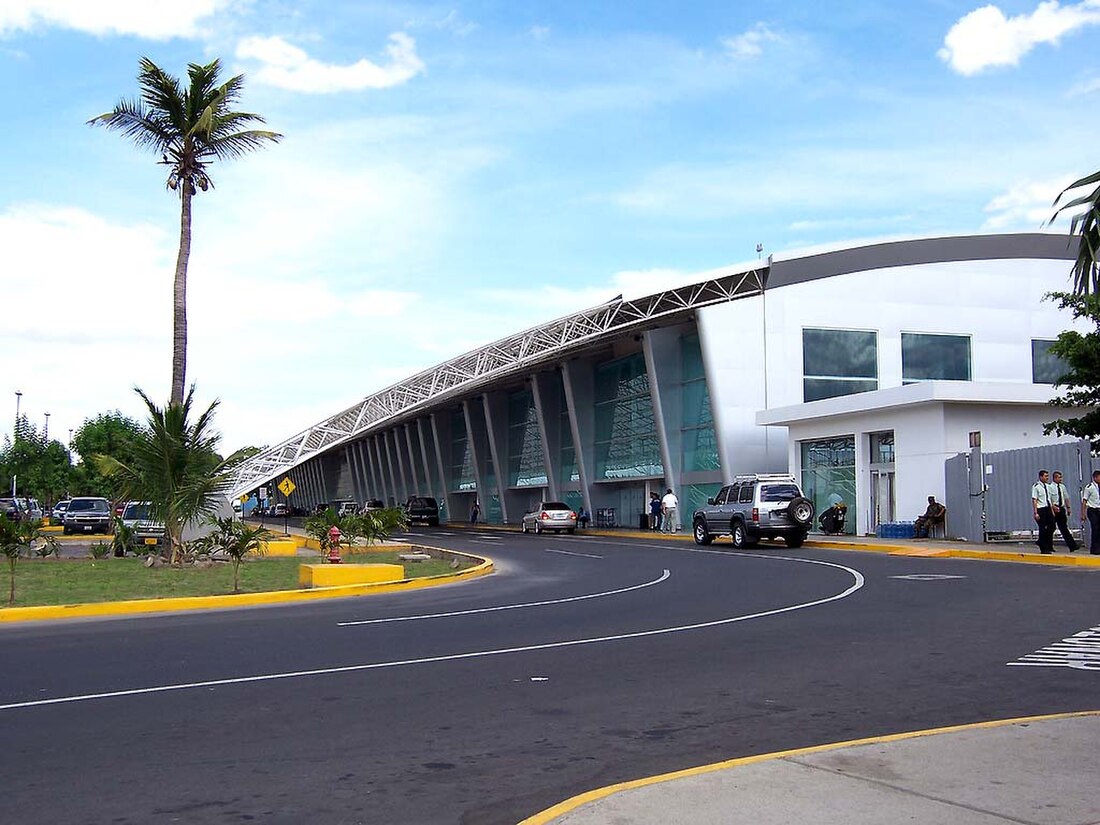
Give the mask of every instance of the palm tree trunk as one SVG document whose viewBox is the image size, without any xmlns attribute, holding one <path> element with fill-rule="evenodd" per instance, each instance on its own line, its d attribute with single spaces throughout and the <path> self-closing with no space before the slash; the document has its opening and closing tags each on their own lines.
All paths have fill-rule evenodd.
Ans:
<svg viewBox="0 0 1100 825">
<path fill-rule="evenodd" d="M 172 365 L 171 404 L 179 405 L 183 402 L 186 366 L 187 329 L 186 308 L 186 290 L 187 272 L 191 242 L 191 203 L 193 195 L 190 183 L 186 180 L 181 182 L 181 208 L 180 237 L 173 292 L 173 315 L 174 327 Z"/>
<path fill-rule="evenodd" d="M 234 594 L 239 593 L 239 569 L 241 561 L 240 557 L 234 557 L 233 563 L 234 565 L 234 583 L 233 592 Z"/>
<path fill-rule="evenodd" d="M 15 598 L 15 577 L 16 557 L 9 557 L 10 575 L 10 583 L 8 604 L 13 606 Z"/>
</svg>

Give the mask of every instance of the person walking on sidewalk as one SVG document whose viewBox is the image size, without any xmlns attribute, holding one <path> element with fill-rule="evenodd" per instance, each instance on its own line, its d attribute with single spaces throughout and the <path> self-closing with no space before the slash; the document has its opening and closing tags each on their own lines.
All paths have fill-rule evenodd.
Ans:
<svg viewBox="0 0 1100 825">
<path fill-rule="evenodd" d="M 1047 470 L 1039 470 L 1038 479 L 1033 485 L 1031 494 L 1034 518 L 1038 526 L 1038 537 L 1037 544 L 1042 554 L 1053 554 L 1053 539 L 1055 524 L 1051 501 L 1051 486 L 1049 482 L 1049 474 Z"/>
<path fill-rule="evenodd" d="M 662 532 L 667 533 L 679 532 L 680 527 L 677 515 L 678 504 L 678 500 L 671 488 L 668 488 L 666 494 L 661 500 L 663 520 L 662 527 Z"/>
<path fill-rule="evenodd" d="M 1100 555 L 1100 469 L 1092 472 L 1092 481 L 1085 488 L 1082 494 L 1081 521 L 1083 526 L 1087 522 L 1090 528 L 1090 538 L 1089 553 L 1095 555 Z"/>
<path fill-rule="evenodd" d="M 662 515 L 662 504 L 660 496 L 657 492 L 650 492 L 649 513 L 650 529 L 654 531 L 659 531 L 661 527 Z"/>
<path fill-rule="evenodd" d="M 1068 507 L 1070 499 L 1067 488 L 1062 482 L 1063 476 L 1060 471 L 1053 471 L 1052 476 L 1052 507 L 1054 515 L 1055 523 L 1065 542 L 1070 553 L 1076 552 L 1078 545 L 1070 530 L 1068 523 Z"/>
</svg>

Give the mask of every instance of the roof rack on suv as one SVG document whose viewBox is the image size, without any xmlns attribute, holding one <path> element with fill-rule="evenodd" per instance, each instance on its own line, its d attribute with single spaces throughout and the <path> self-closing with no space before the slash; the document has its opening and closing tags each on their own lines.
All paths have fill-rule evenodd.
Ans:
<svg viewBox="0 0 1100 825">
<path fill-rule="evenodd" d="M 741 474 L 734 476 L 733 482 L 753 482 L 757 481 L 766 482 L 781 482 L 796 483 L 795 477 L 789 473 L 751 473 L 749 474 Z"/>
</svg>

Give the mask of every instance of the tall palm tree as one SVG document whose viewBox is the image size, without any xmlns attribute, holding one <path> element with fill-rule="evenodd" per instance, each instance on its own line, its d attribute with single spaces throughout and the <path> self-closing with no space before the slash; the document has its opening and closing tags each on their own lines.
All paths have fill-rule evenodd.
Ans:
<svg viewBox="0 0 1100 825">
<path fill-rule="evenodd" d="M 174 564 L 182 556 L 184 527 L 214 517 L 222 502 L 231 471 L 240 460 L 239 452 L 222 461 L 216 451 L 220 436 L 212 429 L 213 417 L 218 401 L 213 403 L 192 422 L 191 413 L 194 391 L 193 385 L 182 403 L 159 407 L 139 389 L 135 389 L 148 409 L 147 427 L 136 440 L 131 458 L 125 463 L 111 456 L 98 455 L 93 458 L 100 471 L 115 481 L 119 498 L 150 501 L 150 519 L 164 523 L 171 550 L 171 560 Z"/>
<path fill-rule="evenodd" d="M 186 317 L 186 282 L 191 243 L 192 199 L 198 190 L 206 191 L 213 186 L 207 167 L 215 160 L 226 160 L 242 156 L 282 137 L 279 133 L 242 127 L 265 122 L 260 115 L 232 110 L 242 91 L 245 75 L 238 75 L 219 85 L 220 62 L 216 60 L 204 65 L 192 63 L 188 67 L 189 86 L 184 88 L 179 79 L 166 73 L 150 60 L 142 57 L 138 78 L 141 99 L 122 100 L 110 111 L 89 120 L 89 125 L 101 125 L 120 132 L 141 148 L 150 149 L 161 156 L 159 163 L 168 167 L 167 187 L 179 194 L 181 202 L 180 236 L 173 291 L 174 329 L 170 404 L 182 404 L 185 381 L 187 332 Z"/>
<path fill-rule="evenodd" d="M 1074 277 L 1074 292 L 1081 295 L 1100 294 L 1100 184 L 1100 170 L 1072 183 L 1060 193 L 1053 203 L 1054 213 L 1050 220 L 1052 222 L 1065 211 L 1086 207 L 1072 216 L 1070 234 L 1079 234 L 1078 253 L 1072 270 Z M 1091 192 L 1077 197 L 1059 206 L 1060 201 L 1071 191 L 1079 188 L 1096 186 Z"/>
</svg>

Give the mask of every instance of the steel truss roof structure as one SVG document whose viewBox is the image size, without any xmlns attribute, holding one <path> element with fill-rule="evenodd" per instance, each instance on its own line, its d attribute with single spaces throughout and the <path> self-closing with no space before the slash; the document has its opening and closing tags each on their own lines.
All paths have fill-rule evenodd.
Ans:
<svg viewBox="0 0 1100 825">
<path fill-rule="evenodd" d="M 628 301 L 620 297 L 495 342 L 424 371 L 365 398 L 361 402 L 248 459 L 237 468 L 232 481 L 232 497 L 247 493 L 303 462 L 359 436 L 366 435 L 452 397 L 467 395 L 503 378 L 526 373 L 542 365 L 556 361 L 603 338 L 649 327 L 657 320 L 670 320 L 697 308 L 763 293 L 767 266 L 729 274 Z"/>
</svg>

